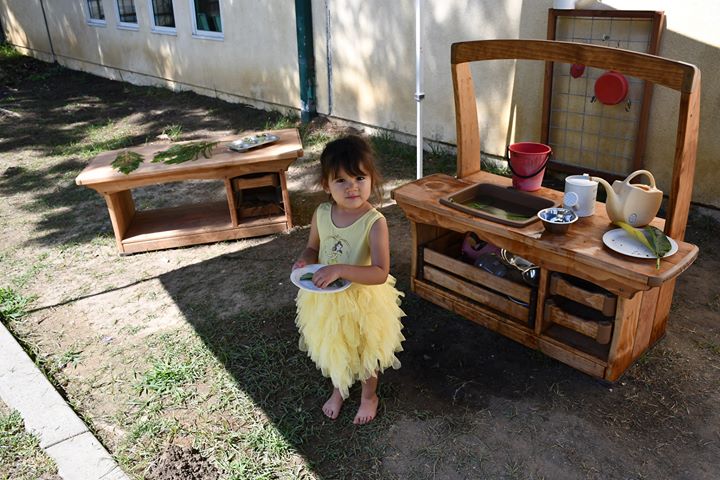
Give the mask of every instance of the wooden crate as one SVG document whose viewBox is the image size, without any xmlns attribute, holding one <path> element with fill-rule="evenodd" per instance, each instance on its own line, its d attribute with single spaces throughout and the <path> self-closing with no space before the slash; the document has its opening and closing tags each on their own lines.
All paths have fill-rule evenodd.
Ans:
<svg viewBox="0 0 720 480">
<path fill-rule="evenodd" d="M 240 176 L 231 179 L 231 183 L 237 209 L 237 216 L 239 220 L 254 217 L 267 217 L 284 214 L 284 208 L 279 177 L 277 173 L 272 172 L 268 173 L 259 173 Z"/>
<path fill-rule="evenodd" d="M 558 295 L 589 307 L 601 312 L 604 316 L 611 317 L 615 315 L 617 304 L 617 296 L 597 286 L 573 277 L 562 275 L 554 271 L 550 277 L 550 284 L 549 293 L 552 295 Z"/>
<path fill-rule="evenodd" d="M 424 245 L 421 256 L 420 280 L 432 286 L 440 287 L 451 292 L 459 298 L 510 317 L 510 319 L 530 328 L 533 326 L 536 296 L 536 291 L 526 284 L 492 274 L 460 260 L 460 242 L 462 235 L 450 233 Z"/>
<path fill-rule="evenodd" d="M 543 321 L 547 325 L 556 324 L 574 331 L 592 339 L 600 344 L 608 344 L 611 338 L 613 325 L 612 319 L 602 318 L 590 318 L 573 313 L 556 304 L 554 300 L 548 299 L 545 304 Z"/>
</svg>

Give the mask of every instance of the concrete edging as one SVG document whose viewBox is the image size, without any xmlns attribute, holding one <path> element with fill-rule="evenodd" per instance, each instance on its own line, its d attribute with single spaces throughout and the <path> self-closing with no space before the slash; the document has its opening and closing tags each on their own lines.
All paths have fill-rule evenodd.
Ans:
<svg viewBox="0 0 720 480">
<path fill-rule="evenodd" d="M 56 463 L 59 475 L 65 480 L 130 480 L 85 424 L 67 404 L 61 396 L 28 356 L 9 331 L 0 322 L 0 398 L 12 409 L 19 411 L 29 432 L 38 435 L 41 447 Z"/>
</svg>

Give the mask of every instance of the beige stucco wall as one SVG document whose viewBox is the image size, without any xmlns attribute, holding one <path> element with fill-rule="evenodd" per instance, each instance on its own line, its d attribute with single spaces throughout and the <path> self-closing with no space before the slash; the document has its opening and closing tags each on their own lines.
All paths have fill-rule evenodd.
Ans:
<svg viewBox="0 0 720 480">
<path fill-rule="evenodd" d="M 209 95 L 271 108 L 295 108 L 299 105 L 297 47 L 295 28 L 294 5 L 293 0 L 275 0 L 271 2 L 257 2 L 253 0 L 232 0 L 221 2 L 224 40 L 216 40 L 193 37 L 189 0 L 174 0 L 176 35 L 152 33 L 148 0 L 136 0 L 138 31 L 118 28 L 114 0 L 104 0 L 106 26 L 88 25 L 84 8 L 84 0 L 55 0 L 44 1 L 53 45 L 58 62 L 69 67 L 132 83 L 163 85 L 175 89 L 190 89 Z M 46 41 L 27 41 L 31 38 L 43 39 L 46 35 L 38 0 L 4 0 L 0 6 L 8 39 L 11 43 L 32 48 L 31 54 L 42 53 L 46 57 L 50 50 Z"/>
<path fill-rule="evenodd" d="M 218 41 L 192 37 L 189 0 L 175 0 L 177 36 L 151 33 L 147 0 L 136 0 L 139 31 L 118 30 L 113 0 L 104 0 L 107 22 L 105 27 L 88 26 L 81 0 L 45 1 L 57 61 L 70 67 L 141 84 L 158 84 L 267 108 L 297 111 L 300 106 L 294 2 L 290 0 L 260 2 L 249 0 L 222 0 L 224 40 Z M 416 132 L 414 0 L 314 0 L 312 4 L 317 84 L 317 112 L 369 127 L 389 129 L 411 142 Z M 455 41 L 500 38 L 545 38 L 547 13 L 553 0 L 422 0 L 424 61 L 423 138 L 452 144 L 456 143 L 449 46 Z M 715 0 L 578 0 L 578 7 L 665 10 L 668 28 L 663 33 L 660 55 L 696 64 L 703 73 L 700 138 L 693 200 L 720 208 L 720 167 L 720 137 L 715 131 L 720 113 L 720 76 L 713 74 L 720 69 L 720 39 L 714 24 L 720 16 L 720 3 Z M 540 139 L 543 66 L 538 62 L 488 62 L 475 70 L 483 151 L 501 156 L 507 142 Z M 649 126 L 646 165 L 656 174 L 660 187 L 667 190 L 672 173 L 677 95 L 660 87 L 655 89 Z M 25 52 L 47 60 L 50 52 L 38 0 L 5 0 L 0 3 L 0 12 L 9 42 L 26 48 Z"/>
<path fill-rule="evenodd" d="M 416 130 L 414 1 L 350 0 L 328 0 L 314 3 L 315 52 L 318 69 L 318 112 L 371 126 L 391 129 L 411 139 Z M 501 38 L 546 38 L 547 11 L 552 5 L 552 0 L 492 0 L 432 2 L 424 0 L 422 21 L 424 66 L 423 138 L 456 144 L 449 47 L 455 41 Z M 714 133 L 720 113 L 720 77 L 713 74 L 720 66 L 720 41 L 712 23 L 720 18 L 720 2 L 713 0 L 694 0 L 679 2 L 672 0 L 578 0 L 578 8 L 660 10 L 667 14 L 667 28 L 662 37 L 660 55 L 696 64 L 704 73 L 697 169 L 694 181 L 694 201 L 720 207 L 720 170 L 717 165 L 720 154 L 720 136 Z M 509 142 L 516 141 L 538 141 L 540 137 L 543 67 L 541 62 L 488 62 L 474 69 L 483 152 L 500 156 Z M 647 143 L 646 165 L 655 175 L 661 188 L 668 190 L 672 174 L 678 95 L 657 86 L 653 100 Z"/>
</svg>

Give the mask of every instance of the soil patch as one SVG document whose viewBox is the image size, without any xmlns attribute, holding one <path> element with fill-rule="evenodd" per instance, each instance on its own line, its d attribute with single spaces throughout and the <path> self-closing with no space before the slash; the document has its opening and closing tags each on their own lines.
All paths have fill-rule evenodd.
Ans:
<svg viewBox="0 0 720 480">
<path fill-rule="evenodd" d="M 206 458 L 194 448 L 171 445 L 161 454 L 159 458 L 151 462 L 147 470 L 146 480 L 217 480 L 219 476 L 217 469 L 212 466 Z"/>
</svg>

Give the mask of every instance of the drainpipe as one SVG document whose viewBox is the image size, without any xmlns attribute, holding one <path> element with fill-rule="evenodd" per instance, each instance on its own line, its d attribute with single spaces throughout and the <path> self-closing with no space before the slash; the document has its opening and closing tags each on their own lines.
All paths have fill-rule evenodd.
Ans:
<svg viewBox="0 0 720 480">
<path fill-rule="evenodd" d="M 313 45 L 312 12 L 311 0 L 295 0 L 296 23 L 300 85 L 301 109 L 301 119 L 302 123 L 308 123 L 312 117 L 317 115 L 316 92 L 315 84 L 316 80 Z"/>
</svg>

